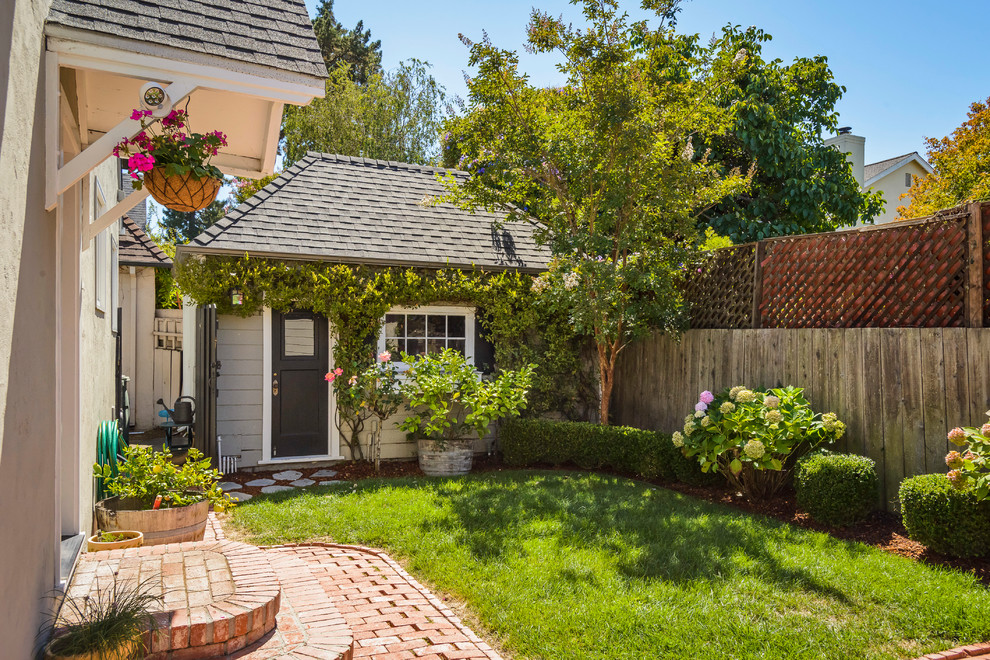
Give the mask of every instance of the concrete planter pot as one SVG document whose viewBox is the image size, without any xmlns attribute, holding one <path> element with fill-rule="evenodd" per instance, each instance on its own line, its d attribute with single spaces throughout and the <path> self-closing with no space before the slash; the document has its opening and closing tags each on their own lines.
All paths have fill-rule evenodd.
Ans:
<svg viewBox="0 0 990 660">
<path fill-rule="evenodd" d="M 99 501 L 96 506 L 96 516 L 99 529 L 103 531 L 134 530 L 142 532 L 144 539 L 144 545 L 157 545 L 189 541 L 200 541 L 204 538 L 210 503 L 205 500 L 183 507 L 168 508 L 155 510 L 137 508 L 136 503 L 114 497 Z"/>
<path fill-rule="evenodd" d="M 473 458 L 472 442 L 467 439 L 446 440 L 442 450 L 435 441 L 430 439 L 420 439 L 417 441 L 418 447 L 418 460 L 420 469 L 428 476 L 461 476 L 470 472 Z"/>
<path fill-rule="evenodd" d="M 115 541 L 103 541 L 99 540 L 101 536 L 102 532 L 92 536 L 87 541 L 87 550 L 90 552 L 138 547 L 142 546 L 144 541 L 144 536 L 142 532 L 134 530 L 122 530 L 120 532 L 111 532 L 125 537 L 123 539 Z"/>
</svg>

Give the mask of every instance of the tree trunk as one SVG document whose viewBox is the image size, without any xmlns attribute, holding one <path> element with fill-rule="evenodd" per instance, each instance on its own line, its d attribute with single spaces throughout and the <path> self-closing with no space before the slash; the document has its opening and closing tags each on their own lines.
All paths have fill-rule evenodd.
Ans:
<svg viewBox="0 0 990 660">
<path fill-rule="evenodd" d="M 609 425 L 609 413 L 610 401 L 614 382 L 615 354 L 609 355 L 610 345 L 606 344 L 598 344 L 597 347 L 600 382 L 600 424 L 604 426 Z"/>
</svg>

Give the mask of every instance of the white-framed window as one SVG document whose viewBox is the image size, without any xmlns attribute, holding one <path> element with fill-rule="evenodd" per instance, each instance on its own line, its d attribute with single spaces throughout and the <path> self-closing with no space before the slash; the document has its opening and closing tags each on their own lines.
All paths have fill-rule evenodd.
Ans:
<svg viewBox="0 0 990 660">
<path fill-rule="evenodd" d="M 412 355 L 433 353 L 449 348 L 459 351 L 466 356 L 472 365 L 475 361 L 475 308 L 451 306 L 424 306 L 413 309 L 405 308 L 394 308 L 386 314 L 378 345 L 378 351 L 387 350 L 394 354 L 396 362 L 402 352 Z"/>
<path fill-rule="evenodd" d="M 94 238 L 94 255 L 95 275 L 94 280 L 95 306 L 98 312 L 106 313 L 111 310 L 110 291 L 109 243 L 106 232 L 102 232 Z M 106 199 L 98 179 L 93 176 L 93 214 L 90 222 L 96 222 L 102 215 L 106 208 Z"/>
</svg>

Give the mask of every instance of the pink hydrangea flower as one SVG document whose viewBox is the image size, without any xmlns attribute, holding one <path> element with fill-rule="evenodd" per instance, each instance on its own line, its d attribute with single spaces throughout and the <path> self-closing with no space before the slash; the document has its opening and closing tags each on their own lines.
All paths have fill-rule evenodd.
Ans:
<svg viewBox="0 0 990 660">
<path fill-rule="evenodd" d="M 146 154 L 139 154 L 141 153 L 130 156 L 128 160 L 128 169 L 134 172 L 146 172 L 151 171 L 154 167 L 155 162 L 154 157 Z"/>
<path fill-rule="evenodd" d="M 714 401 L 715 397 L 711 392 L 706 390 L 701 393 L 699 398 L 700 402 L 707 404 L 705 405 L 710 404 Z"/>
<path fill-rule="evenodd" d="M 959 452 L 955 451 L 952 451 L 947 454 L 945 458 L 945 462 L 948 467 L 952 469 L 957 469 L 963 466 L 963 459 Z"/>
<path fill-rule="evenodd" d="M 965 431 L 961 427 L 956 427 L 949 431 L 947 436 L 948 440 L 959 446 L 961 446 L 965 443 L 966 439 Z"/>
<path fill-rule="evenodd" d="M 391 353 L 388 351 L 384 351 L 378 355 L 379 360 L 382 362 L 388 362 L 391 358 Z"/>
<path fill-rule="evenodd" d="M 695 406 L 695 408 L 694 408 L 696 412 L 703 412 L 707 410 L 708 406 L 705 402 L 701 401 L 699 401 Z"/>
<path fill-rule="evenodd" d="M 947 477 L 953 487 L 958 490 L 963 490 L 966 486 L 966 479 L 963 473 L 960 470 L 956 469 L 948 472 Z"/>
<path fill-rule="evenodd" d="M 990 437 L 990 422 L 984 424 L 981 428 L 981 434 L 986 437 Z"/>
</svg>

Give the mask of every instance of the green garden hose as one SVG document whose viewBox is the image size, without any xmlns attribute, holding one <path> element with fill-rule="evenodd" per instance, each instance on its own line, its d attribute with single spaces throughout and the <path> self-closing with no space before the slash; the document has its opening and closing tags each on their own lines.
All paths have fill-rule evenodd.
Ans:
<svg viewBox="0 0 990 660">
<path fill-rule="evenodd" d="M 118 461 L 122 459 L 122 451 L 126 443 L 121 436 L 117 420 L 100 422 L 98 431 L 97 444 L 97 464 L 102 467 L 109 464 L 113 478 L 119 474 Z M 108 493 L 106 492 L 103 478 L 97 478 L 97 500 L 105 499 Z"/>
</svg>

